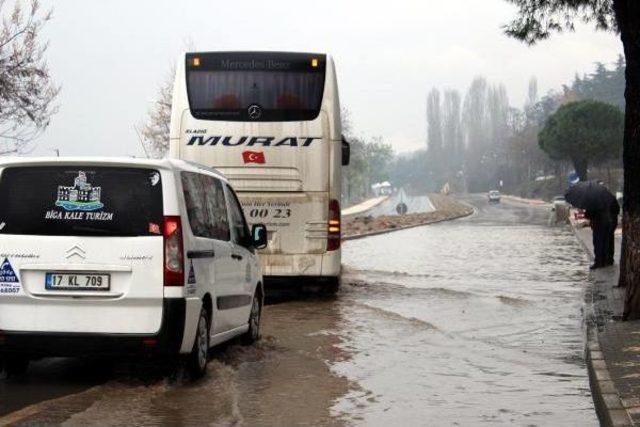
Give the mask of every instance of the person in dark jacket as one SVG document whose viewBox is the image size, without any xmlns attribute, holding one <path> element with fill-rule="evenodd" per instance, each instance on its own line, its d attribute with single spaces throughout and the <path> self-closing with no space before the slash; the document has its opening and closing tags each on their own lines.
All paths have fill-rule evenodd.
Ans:
<svg viewBox="0 0 640 427">
<path fill-rule="evenodd" d="M 615 196 L 611 195 L 596 209 L 585 210 L 585 215 L 590 222 L 591 230 L 592 228 L 594 253 L 595 258 L 594 263 L 590 268 L 595 269 L 609 266 L 614 264 L 615 238 L 615 231 L 617 227 L 620 208 Z"/>
</svg>

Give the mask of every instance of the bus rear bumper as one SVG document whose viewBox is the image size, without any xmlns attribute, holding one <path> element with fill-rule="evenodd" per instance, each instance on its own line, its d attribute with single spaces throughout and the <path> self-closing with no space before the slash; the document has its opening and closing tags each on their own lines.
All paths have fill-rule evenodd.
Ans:
<svg viewBox="0 0 640 427">
<path fill-rule="evenodd" d="M 288 277 L 339 277 L 341 270 L 341 250 L 318 254 L 270 255 L 267 254 L 260 254 L 262 266 L 263 276 Z"/>
</svg>

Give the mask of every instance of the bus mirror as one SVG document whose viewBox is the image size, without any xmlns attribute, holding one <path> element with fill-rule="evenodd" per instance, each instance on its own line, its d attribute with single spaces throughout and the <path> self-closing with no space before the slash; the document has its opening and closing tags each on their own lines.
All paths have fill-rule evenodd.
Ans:
<svg viewBox="0 0 640 427">
<path fill-rule="evenodd" d="M 251 231 L 252 239 L 252 246 L 257 249 L 262 249 L 266 248 L 268 243 L 267 236 L 267 230 L 265 224 L 254 224 L 252 227 L 252 233 Z"/>
<path fill-rule="evenodd" d="M 348 166 L 350 163 L 350 145 L 343 136 L 342 139 L 342 166 Z"/>
</svg>

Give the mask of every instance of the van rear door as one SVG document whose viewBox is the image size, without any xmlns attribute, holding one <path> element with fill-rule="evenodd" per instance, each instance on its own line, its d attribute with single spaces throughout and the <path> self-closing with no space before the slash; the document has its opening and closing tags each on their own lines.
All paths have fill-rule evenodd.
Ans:
<svg viewBox="0 0 640 427">
<path fill-rule="evenodd" d="M 157 332 L 161 327 L 163 300 L 163 186 L 171 183 L 170 172 L 144 168 L 71 164 L 66 166 L 12 166 L 0 171 L 0 311 L 0 330 L 77 333 L 112 333 L 145 334 Z"/>
</svg>

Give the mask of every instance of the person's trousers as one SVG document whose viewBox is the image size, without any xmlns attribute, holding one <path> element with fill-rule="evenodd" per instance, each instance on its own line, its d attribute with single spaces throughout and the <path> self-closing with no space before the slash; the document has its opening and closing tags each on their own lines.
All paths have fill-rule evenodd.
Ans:
<svg viewBox="0 0 640 427">
<path fill-rule="evenodd" d="M 603 265 L 612 264 L 614 260 L 615 242 L 614 232 L 617 226 L 617 220 L 612 221 L 607 219 L 600 219 L 592 222 L 593 242 L 595 260 L 595 265 Z"/>
<path fill-rule="evenodd" d="M 615 246 L 615 230 L 617 229 L 618 221 L 616 217 L 611 223 L 609 227 L 609 233 L 607 237 L 608 248 L 606 260 L 608 264 L 614 264 Z"/>
</svg>

